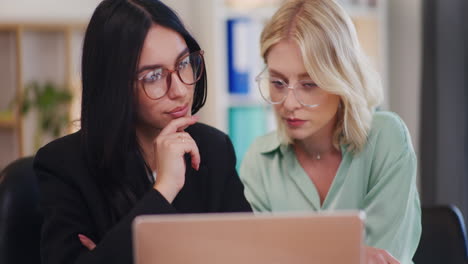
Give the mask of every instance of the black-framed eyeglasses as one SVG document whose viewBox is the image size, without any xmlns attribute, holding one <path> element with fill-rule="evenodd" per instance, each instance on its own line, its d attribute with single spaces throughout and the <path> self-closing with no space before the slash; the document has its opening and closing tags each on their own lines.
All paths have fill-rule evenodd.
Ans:
<svg viewBox="0 0 468 264">
<path fill-rule="evenodd" d="M 269 74 L 268 68 L 267 68 L 259 74 L 255 79 L 258 85 L 259 90 L 262 96 L 268 103 L 273 104 L 280 104 L 284 102 L 287 97 L 289 90 L 293 90 L 294 95 L 296 99 L 301 105 L 312 108 L 318 107 L 323 99 L 324 94 L 317 84 L 311 80 L 300 80 L 293 85 L 290 85 L 280 78 L 272 77 Z"/>
<path fill-rule="evenodd" d="M 143 72 L 143 74 L 138 77 L 138 81 L 141 81 L 145 94 L 151 99 L 156 100 L 161 98 L 166 95 L 170 87 L 171 87 L 172 73 L 176 72 L 181 82 L 187 85 L 193 85 L 198 82 L 203 74 L 204 68 L 203 50 L 199 50 L 186 55 L 177 60 L 175 64 L 175 68 L 171 70 L 164 67 L 160 67 L 149 69 Z"/>
</svg>

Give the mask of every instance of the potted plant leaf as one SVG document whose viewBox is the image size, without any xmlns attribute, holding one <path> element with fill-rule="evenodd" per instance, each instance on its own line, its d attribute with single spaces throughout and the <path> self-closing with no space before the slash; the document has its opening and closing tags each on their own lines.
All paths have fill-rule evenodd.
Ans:
<svg viewBox="0 0 468 264">
<path fill-rule="evenodd" d="M 69 123 L 69 105 L 72 99 L 72 94 L 69 90 L 59 86 L 51 82 L 46 82 L 43 84 L 36 82 L 32 82 L 25 87 L 23 96 L 20 103 L 20 112 L 23 116 L 30 112 L 35 110 L 37 114 L 37 128 L 35 132 L 34 145 L 35 151 L 42 145 L 45 135 L 55 138 L 60 136 Z"/>
</svg>

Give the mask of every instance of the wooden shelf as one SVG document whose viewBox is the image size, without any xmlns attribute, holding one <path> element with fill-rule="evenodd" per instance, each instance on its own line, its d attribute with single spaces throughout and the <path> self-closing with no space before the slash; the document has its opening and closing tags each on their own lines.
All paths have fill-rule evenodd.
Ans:
<svg viewBox="0 0 468 264">
<path fill-rule="evenodd" d="M 7 129 L 13 129 L 15 128 L 17 124 L 15 119 L 13 113 L 5 112 L 0 112 L 0 128 Z"/>
<path fill-rule="evenodd" d="M 0 128 L 7 129 L 14 129 L 16 125 L 16 122 L 13 120 L 0 120 Z"/>
<path fill-rule="evenodd" d="M 17 22 L 11 21 L 0 22 L 0 73 L 0 83 L 3 95 L 0 99 L 0 146 L 0 167 L 4 166 L 21 156 L 32 155 L 36 152 L 37 145 L 35 141 L 35 133 L 38 128 L 38 122 L 37 113 L 33 111 L 25 115 L 18 116 L 16 111 L 8 112 L 12 98 L 23 96 L 25 87 L 32 82 L 44 83 L 49 81 L 61 87 L 70 88 L 72 93 L 76 95 L 73 83 L 80 74 L 81 46 L 87 23 L 67 21 L 30 21 L 26 20 Z M 49 139 L 47 134 L 41 144 L 46 144 Z"/>
<path fill-rule="evenodd" d="M 59 21 L 55 22 L 36 22 L 30 21 L 32 22 L 27 22 L 13 23 L 15 22 L 0 23 L 0 30 L 15 30 L 19 28 L 25 28 L 29 30 L 33 30 L 48 31 L 46 30 L 54 31 L 70 29 L 77 30 L 81 30 L 86 28 L 87 24 L 83 22 L 64 23 Z"/>
</svg>

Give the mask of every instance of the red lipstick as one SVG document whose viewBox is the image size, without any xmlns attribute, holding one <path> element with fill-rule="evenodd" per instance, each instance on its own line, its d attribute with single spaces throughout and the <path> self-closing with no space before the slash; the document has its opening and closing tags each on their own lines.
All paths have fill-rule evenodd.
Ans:
<svg viewBox="0 0 468 264">
<path fill-rule="evenodd" d="M 289 127 L 299 127 L 303 125 L 306 121 L 304 120 L 293 118 L 287 118 L 286 121 Z"/>
</svg>

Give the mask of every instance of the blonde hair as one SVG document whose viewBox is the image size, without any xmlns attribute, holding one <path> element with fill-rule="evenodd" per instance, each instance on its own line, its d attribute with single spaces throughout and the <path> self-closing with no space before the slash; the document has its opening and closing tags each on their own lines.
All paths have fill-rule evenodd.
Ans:
<svg viewBox="0 0 468 264">
<path fill-rule="evenodd" d="M 306 70 L 310 76 L 320 88 L 330 93 L 340 96 L 341 100 L 341 106 L 338 110 L 338 118 L 334 134 L 334 145 L 338 150 L 340 144 L 348 144 L 348 150 L 355 152 L 360 151 L 366 143 L 372 120 L 372 116 L 376 106 L 381 103 L 383 95 L 381 82 L 377 73 L 370 65 L 359 44 L 355 27 L 343 8 L 333 0 L 290 0 L 283 4 L 268 23 L 263 30 L 260 43 L 262 56 L 267 64 L 268 53 L 273 46 L 283 40 L 291 40 L 296 42 L 300 48 Z M 293 142 L 285 132 L 285 127 L 282 122 L 278 122 L 278 130 L 283 143 L 289 144 Z"/>
</svg>

